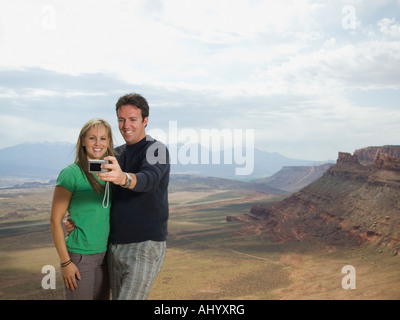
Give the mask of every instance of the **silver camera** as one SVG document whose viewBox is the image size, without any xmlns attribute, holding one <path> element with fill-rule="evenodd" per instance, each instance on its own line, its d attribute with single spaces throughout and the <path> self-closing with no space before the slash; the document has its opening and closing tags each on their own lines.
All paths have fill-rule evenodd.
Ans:
<svg viewBox="0 0 400 320">
<path fill-rule="evenodd" d="M 102 160 L 89 160 L 89 172 L 95 173 L 98 172 L 108 172 L 108 169 L 102 169 L 101 166 L 103 164 L 108 164 L 109 162 L 110 161 Z"/>
</svg>

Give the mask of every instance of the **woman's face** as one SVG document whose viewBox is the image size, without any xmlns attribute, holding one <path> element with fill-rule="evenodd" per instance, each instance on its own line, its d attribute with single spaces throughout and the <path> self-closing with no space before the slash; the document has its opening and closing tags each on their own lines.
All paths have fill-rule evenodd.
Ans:
<svg viewBox="0 0 400 320">
<path fill-rule="evenodd" d="M 82 146 L 86 147 L 86 154 L 88 159 L 101 159 L 105 156 L 110 141 L 106 127 L 101 125 L 97 125 L 99 126 L 94 126 L 88 130 L 86 134 L 82 140 Z"/>
</svg>

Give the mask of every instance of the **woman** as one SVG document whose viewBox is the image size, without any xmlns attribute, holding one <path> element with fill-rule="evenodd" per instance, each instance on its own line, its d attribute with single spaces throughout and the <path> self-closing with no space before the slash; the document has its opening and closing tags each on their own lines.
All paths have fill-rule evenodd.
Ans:
<svg viewBox="0 0 400 320">
<path fill-rule="evenodd" d="M 88 169 L 88 159 L 102 159 L 107 156 L 114 156 L 114 151 L 111 126 L 103 119 L 92 119 L 85 124 L 81 130 L 76 146 L 76 153 L 75 162 L 62 170 L 58 177 L 54 191 L 50 222 L 51 230 L 55 246 L 61 262 L 62 275 L 65 286 L 66 300 L 85 300 L 110 299 L 110 291 L 106 255 L 109 230 L 109 223 L 110 203 L 105 207 L 103 198 L 109 190 L 104 181 L 100 181 L 94 173 L 90 173 Z M 62 225 L 62 221 L 67 211 L 77 227 L 65 239 Z"/>
</svg>

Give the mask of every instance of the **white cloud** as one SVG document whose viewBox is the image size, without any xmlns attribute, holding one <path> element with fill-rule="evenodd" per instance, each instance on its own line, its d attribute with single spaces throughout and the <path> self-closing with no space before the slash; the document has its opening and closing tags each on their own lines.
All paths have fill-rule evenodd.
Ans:
<svg viewBox="0 0 400 320">
<path fill-rule="evenodd" d="M 166 23 L 180 29 L 187 37 L 207 43 L 235 43 L 245 37 L 246 39 L 256 37 L 259 33 L 274 32 L 280 31 L 290 27 L 298 16 L 303 16 L 308 13 L 308 1 L 296 1 L 295 5 L 287 1 L 248 1 L 226 0 L 212 1 L 214 0 L 198 1 L 173 0 L 166 2 L 163 17 Z"/>
<path fill-rule="evenodd" d="M 0 135 L 4 141 L 2 147 L 12 146 L 24 142 L 40 142 L 44 141 L 55 142 L 59 141 L 75 143 L 79 133 L 79 129 L 72 127 L 67 123 L 63 124 L 58 121 L 49 122 L 47 119 L 29 121 L 24 114 L 18 115 L 2 115 L 0 122 Z"/>
<path fill-rule="evenodd" d="M 278 93 L 290 93 L 314 95 L 328 94 L 332 92 L 342 94 L 346 91 L 357 88 L 369 89 L 392 88 L 400 89 L 400 77 L 399 72 L 393 72 L 396 70 L 400 71 L 400 41 L 368 41 L 352 44 L 328 47 L 288 57 L 286 61 L 280 64 L 269 65 L 264 70 L 258 69 L 255 76 L 259 81 L 263 81 L 269 89 L 269 92 Z"/>
<path fill-rule="evenodd" d="M 256 130 L 258 141 L 272 151 L 297 152 L 291 141 L 315 148 L 314 155 L 324 148 L 324 142 L 337 152 L 336 148 L 346 143 L 356 145 L 369 141 L 394 141 L 400 138 L 394 124 L 399 118 L 397 93 L 384 97 L 392 102 L 389 107 L 375 108 L 351 93 L 372 92 L 390 89 L 398 93 L 400 81 L 400 27 L 394 7 L 398 8 L 399 2 L 392 0 L 370 0 L 367 4 L 360 0 L 320 1 L 205 0 L 201 1 L 174 0 L 68 1 L 64 2 L 49 0 L 32 1 L 22 0 L 0 2 L 0 70 L 21 70 L 30 79 L 35 78 L 37 85 L 33 85 L 20 73 L 16 82 L 11 73 L 1 79 L 0 98 L 4 104 L 1 114 L 15 124 L 30 116 L 33 124 L 26 127 L 29 137 L 41 136 L 55 128 L 52 123 L 42 118 L 49 111 L 54 118 L 57 114 L 75 128 L 81 124 L 64 112 L 75 110 L 83 120 L 107 109 L 106 115 L 113 121 L 112 107 L 117 97 L 128 91 L 142 91 L 154 106 L 150 125 L 161 128 L 166 119 L 179 121 L 179 125 L 192 128 L 251 128 Z M 357 22 L 355 30 L 345 30 L 342 25 L 342 8 L 347 5 L 354 6 Z M 5 124 L 6 130 L 0 131 L 1 141 L 14 141 L 25 138 L 20 133 L 10 134 L 11 124 Z M 31 73 L 26 67 L 38 68 L 38 73 Z M 27 115 L 15 115 L 23 109 Z M 394 132 L 390 138 L 387 127 Z"/>
<path fill-rule="evenodd" d="M 400 24 L 398 23 L 397 22 L 395 18 L 390 19 L 388 18 L 383 18 L 382 20 L 378 21 L 378 23 L 377 24 L 381 33 L 389 35 L 393 37 L 400 38 Z"/>
</svg>

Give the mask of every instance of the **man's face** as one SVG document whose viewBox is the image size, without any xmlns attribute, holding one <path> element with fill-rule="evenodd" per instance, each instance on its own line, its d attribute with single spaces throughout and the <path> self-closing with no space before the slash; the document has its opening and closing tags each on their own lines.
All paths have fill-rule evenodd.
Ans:
<svg viewBox="0 0 400 320">
<path fill-rule="evenodd" d="M 124 105 L 119 108 L 117 115 L 118 115 L 118 119 L 119 129 L 124 139 L 128 145 L 134 144 L 138 142 L 144 138 L 146 134 L 145 133 L 145 127 L 148 121 L 148 116 L 143 121 L 142 117 L 141 110 L 135 106 L 129 105 Z"/>
</svg>

